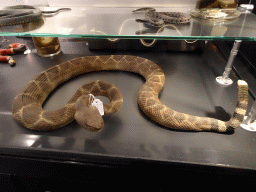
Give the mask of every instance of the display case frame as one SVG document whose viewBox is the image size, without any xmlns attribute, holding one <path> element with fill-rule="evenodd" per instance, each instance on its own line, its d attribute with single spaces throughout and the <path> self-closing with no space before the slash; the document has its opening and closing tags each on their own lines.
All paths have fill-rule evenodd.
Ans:
<svg viewBox="0 0 256 192">
<path fill-rule="evenodd" d="M 127 100 L 131 103 L 124 106 L 133 108 L 126 110 L 132 114 L 131 122 L 126 122 L 124 127 L 119 119 L 128 116 L 124 111 L 117 115 L 106 119 L 107 129 L 97 135 L 83 132 L 75 123 L 58 131 L 52 132 L 33 132 L 23 127 L 12 119 L 10 109 L 11 101 L 22 87 L 36 74 L 52 66 L 79 56 L 105 54 L 129 54 L 141 56 L 152 60 L 161 66 L 167 74 L 167 84 L 161 94 L 161 99 L 168 99 L 167 94 L 172 98 L 173 104 L 178 110 L 182 110 L 200 115 L 206 115 L 208 109 L 209 114 L 225 120 L 232 112 L 237 95 L 236 84 L 224 88 L 215 83 L 215 77 L 223 73 L 231 48 L 222 50 L 218 44 L 219 40 L 244 40 L 255 41 L 255 36 L 222 37 L 218 36 L 155 36 L 87 35 L 36 33 L 21 33 L 1 32 L 0 36 L 4 36 L 13 41 L 24 42 L 30 49 L 34 48 L 31 39 L 26 37 L 41 36 L 60 37 L 62 53 L 54 58 L 42 58 L 35 54 L 23 55 L 15 55 L 18 62 L 16 68 L 11 68 L 7 65 L 1 65 L 1 83 L 4 88 L 1 92 L 2 99 L 0 120 L 1 124 L 0 143 L 0 158 L 2 162 L 0 169 L 11 181 L 15 185 L 21 184 L 24 188 L 24 179 L 33 178 L 38 183 L 42 181 L 48 181 L 52 186 L 60 180 L 68 181 L 64 186 L 78 181 L 99 185 L 98 174 L 102 174 L 100 178 L 106 185 L 113 180 L 125 184 L 129 178 L 129 174 L 134 174 L 134 185 L 143 188 L 147 184 L 139 181 L 143 177 L 152 182 L 157 181 L 152 187 L 157 189 L 161 188 L 166 189 L 169 185 L 164 172 L 168 170 L 177 175 L 176 181 L 184 177 L 188 180 L 195 181 L 199 178 L 193 178 L 194 174 L 207 183 L 206 176 L 216 176 L 219 181 L 225 177 L 224 181 L 255 181 L 256 169 L 256 153 L 252 150 L 256 147 L 255 138 L 255 133 L 248 132 L 240 128 L 229 134 L 224 134 L 205 132 L 193 132 L 169 130 L 156 124 L 145 117 L 136 105 L 136 91 L 141 85 L 144 80 L 135 75 L 121 72 L 104 74 L 103 73 L 88 75 L 88 79 L 95 79 L 103 77 L 117 83 L 122 88 L 125 95 L 133 95 Z M 202 52 L 158 52 L 154 49 L 141 52 L 132 52 L 115 50 L 91 51 L 85 38 L 76 41 L 73 37 L 102 39 L 110 38 L 135 39 L 180 40 L 207 40 L 208 42 Z M 82 77 L 75 81 L 68 82 L 69 86 L 54 93 L 56 96 L 55 101 L 62 95 L 69 95 L 71 90 L 86 79 Z M 184 80 L 187 76 L 191 81 L 192 100 L 188 106 L 180 105 L 189 98 L 185 96 L 189 90 L 189 86 L 184 86 Z M 245 72 L 240 69 L 231 71 L 230 77 L 235 81 L 240 78 L 245 79 L 250 72 Z M 239 56 L 235 61 L 235 66 L 244 66 Z M 252 90 L 249 100 L 249 109 L 254 99 Z M 225 110 L 216 108 L 215 105 L 226 105 Z M 54 94 L 48 103 L 48 107 L 54 103 Z M 254 86 L 253 75 L 249 83 L 249 87 Z M 109 172 L 116 173 L 113 177 L 107 179 Z M 123 86 L 124 81 L 131 83 Z M 124 175 L 124 180 L 120 179 L 120 175 Z M 134 91 L 130 94 L 129 86 Z M 132 126 L 132 122 L 135 122 L 137 126 Z M 186 90 L 180 92 L 180 87 Z M 246 75 L 239 75 L 241 71 Z M 175 93 L 171 93 L 170 86 Z M 204 93 L 198 95 L 196 91 Z M 184 98 L 179 101 L 175 98 Z M 16 77 L 21 77 L 18 82 Z M 7 36 L 19 36 L 17 38 Z M 191 103 L 197 103 L 195 107 Z M 60 104 L 66 102 L 61 100 Z"/>
</svg>

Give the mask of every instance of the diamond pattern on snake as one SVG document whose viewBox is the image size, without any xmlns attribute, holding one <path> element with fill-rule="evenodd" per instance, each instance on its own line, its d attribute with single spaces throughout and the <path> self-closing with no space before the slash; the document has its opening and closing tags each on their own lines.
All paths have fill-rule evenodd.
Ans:
<svg viewBox="0 0 256 192">
<path fill-rule="evenodd" d="M 238 101 L 233 115 L 229 121 L 225 122 L 217 119 L 205 117 L 200 117 L 178 112 L 173 110 L 162 103 L 159 99 L 159 94 L 163 87 L 165 82 L 165 75 L 161 68 L 153 62 L 147 59 L 135 56 L 125 55 L 111 55 L 107 56 L 89 56 L 77 58 L 52 67 L 42 72 L 27 84 L 24 88 L 15 98 L 13 102 L 12 109 L 13 117 L 26 128 L 37 131 L 46 131 L 55 130 L 63 127 L 75 120 L 82 126 L 91 131 L 99 132 L 104 126 L 104 122 L 98 111 L 94 107 L 89 105 L 89 94 L 107 96 L 111 102 L 104 105 L 104 111 L 105 115 L 110 115 L 117 112 L 121 108 L 123 101 L 123 97 L 119 89 L 110 83 L 100 80 L 88 83 L 79 88 L 66 105 L 59 109 L 54 111 L 43 110 L 42 105 L 51 92 L 58 86 L 68 80 L 77 76 L 85 73 L 101 71 L 118 70 L 136 73 L 144 77 L 145 82 L 138 92 L 138 104 L 144 114 L 157 123 L 168 128 L 182 130 L 203 131 L 226 132 L 232 130 L 240 125 L 246 112 L 248 101 L 248 86 L 246 82 L 242 80 L 238 80 Z"/>
<path fill-rule="evenodd" d="M 160 28 L 166 24 L 186 24 L 190 23 L 191 18 L 189 14 L 188 17 L 185 13 L 179 12 L 157 12 L 156 9 L 149 7 L 146 7 L 142 8 L 136 9 L 131 12 L 135 13 L 138 12 L 145 11 L 145 18 L 143 19 L 136 19 L 137 22 L 141 22 L 152 27 Z"/>
</svg>

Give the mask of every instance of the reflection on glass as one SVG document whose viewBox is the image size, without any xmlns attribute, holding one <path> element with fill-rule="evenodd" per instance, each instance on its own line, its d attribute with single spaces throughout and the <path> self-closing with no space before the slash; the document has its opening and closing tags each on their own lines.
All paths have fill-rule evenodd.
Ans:
<svg viewBox="0 0 256 192">
<path fill-rule="evenodd" d="M 34 135 L 28 135 L 26 140 L 24 140 L 24 145 L 28 147 L 32 146 L 39 137 L 40 136 Z"/>
<path fill-rule="evenodd" d="M 196 5 L 196 9 L 191 11 L 191 16 L 197 19 L 200 18 L 198 19 L 206 20 L 211 22 L 214 21 L 218 21 L 233 20 L 237 18 L 242 14 L 236 9 L 238 4 L 238 0 L 198 0 Z"/>
<path fill-rule="evenodd" d="M 227 9 L 236 8 L 238 4 L 238 0 L 198 0 L 196 6 L 196 8 L 200 9 L 207 8 L 214 8 Z"/>
<path fill-rule="evenodd" d="M 6 36 L 3 36 L 3 38 L 2 42 L 9 42 L 9 40 L 4 37 Z"/>
<path fill-rule="evenodd" d="M 249 131 L 256 132 L 256 100 L 255 100 L 253 105 L 247 117 L 245 117 L 243 123 L 242 122 L 241 127 Z"/>
<path fill-rule="evenodd" d="M 133 8 L 129 7 L 123 8 L 104 7 L 100 8 L 96 7 L 72 7 L 72 11 L 67 12 L 50 17 L 43 17 L 43 20 L 20 25 L 1 27 L 0 36 L 28 36 L 35 37 L 39 36 L 48 37 L 66 37 L 89 38 L 96 38 L 107 39 L 112 42 L 114 42 L 120 39 L 135 39 L 180 40 L 207 40 L 211 39 L 234 40 L 239 39 L 249 41 L 254 41 L 256 36 L 256 17 L 253 13 L 247 14 L 241 14 L 241 12 L 234 8 L 229 7 L 234 7 L 230 1 L 214 1 L 209 1 L 206 5 L 205 1 L 198 1 L 198 7 L 199 7 L 195 13 L 190 25 L 177 25 L 176 27 L 182 32 L 182 36 L 179 35 L 176 30 L 172 30 L 166 29 L 162 32 L 156 34 L 156 31 L 147 28 L 143 25 L 136 22 L 136 19 L 145 18 L 145 13 L 132 14 Z M 228 25 L 228 29 L 219 31 L 210 36 L 212 34 L 200 30 L 207 25 L 222 25 L 223 22 Z M 186 13 L 189 10 L 193 17 L 193 10 L 180 7 L 174 8 L 162 8 L 158 11 L 169 12 L 173 12 L 177 11 Z M 217 8 L 209 8 L 212 7 L 209 2 L 218 2 Z M 197 23 L 198 28 L 194 29 L 194 23 Z M 192 30 L 200 31 L 197 33 L 191 33 Z M 53 6 L 50 10 L 57 10 Z M 227 6 L 223 6 L 223 2 L 225 2 Z M 94 28 L 96 30 L 89 31 Z"/>
</svg>

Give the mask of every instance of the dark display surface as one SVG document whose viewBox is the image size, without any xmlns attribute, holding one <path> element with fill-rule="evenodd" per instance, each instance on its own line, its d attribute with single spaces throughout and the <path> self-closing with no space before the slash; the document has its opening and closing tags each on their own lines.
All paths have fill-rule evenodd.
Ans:
<svg viewBox="0 0 256 192">
<path fill-rule="evenodd" d="M 1 99 L 0 110 L 0 149 L 2 155 L 16 155 L 22 157 L 42 158 L 80 162 L 86 162 L 120 164 L 131 161 L 157 161 L 167 163 L 180 163 L 255 170 L 256 166 L 255 160 L 256 156 L 256 133 L 246 131 L 239 127 L 233 133 L 225 134 L 206 132 L 192 132 L 167 129 L 155 123 L 146 117 L 137 105 L 137 94 L 144 81 L 142 77 L 136 74 L 125 72 L 102 72 L 85 74 L 67 82 L 54 91 L 44 105 L 44 109 L 53 110 L 62 107 L 80 86 L 87 82 L 100 79 L 108 81 L 116 85 L 121 91 L 124 97 L 124 103 L 122 109 L 112 116 L 104 117 L 105 123 L 104 129 L 98 133 L 92 133 L 82 128 L 75 122 L 61 129 L 50 132 L 36 132 L 25 128 L 12 118 L 11 109 L 12 101 L 21 89 L 40 72 L 52 66 L 77 57 L 89 55 L 130 54 L 150 59 L 159 65 L 163 70 L 166 76 L 166 83 L 160 95 L 160 100 L 174 110 L 195 115 L 212 117 L 227 121 L 233 113 L 237 99 L 237 87 L 236 82 L 237 78 L 234 73 L 230 74 L 235 83 L 228 87 L 222 87 L 216 83 L 215 77 L 222 75 L 226 62 L 213 44 L 208 42 L 202 54 L 181 52 L 103 52 L 89 51 L 86 42 L 61 42 L 61 48 L 64 52 L 53 58 L 43 58 L 33 53 L 26 55 L 14 55 L 18 65 L 12 68 L 6 64 L 0 64 L 0 95 Z M 27 45 L 33 50 L 31 41 L 27 39 Z M 253 101 L 250 97 L 250 106 Z"/>
</svg>

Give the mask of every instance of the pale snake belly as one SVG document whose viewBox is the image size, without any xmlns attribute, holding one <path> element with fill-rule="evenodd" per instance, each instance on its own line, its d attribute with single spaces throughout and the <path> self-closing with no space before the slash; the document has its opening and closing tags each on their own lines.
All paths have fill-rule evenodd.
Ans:
<svg viewBox="0 0 256 192">
<path fill-rule="evenodd" d="M 55 111 L 48 111 L 43 109 L 42 105 L 51 92 L 60 84 L 76 76 L 90 72 L 116 70 L 126 71 L 139 74 L 145 78 L 145 82 L 138 92 L 138 104 L 144 114 L 157 123 L 168 128 L 182 130 L 203 131 L 226 132 L 232 130 L 240 125 L 246 112 L 248 101 L 248 86 L 246 82 L 242 80 L 238 80 L 238 101 L 233 115 L 230 120 L 226 122 L 212 118 L 195 116 L 175 111 L 163 104 L 159 99 L 159 93 L 163 88 L 165 81 L 165 76 L 161 68 L 156 64 L 150 60 L 135 56 L 121 55 L 113 55 L 109 56 L 88 56 L 74 59 L 52 67 L 40 73 L 34 80 L 30 81 L 20 93 L 15 97 L 12 108 L 13 117 L 24 126 L 32 130 L 41 131 L 53 130 L 58 129 L 70 123 L 75 119 L 76 107 L 76 100 L 83 96 L 91 93 L 95 95 L 104 95 L 114 101 L 104 105 L 105 113 L 108 115 L 118 111 L 122 105 L 122 96 L 116 87 L 112 87 L 109 83 L 105 84 L 98 81 L 87 84 L 78 90 L 75 94 L 65 106 Z M 96 130 L 92 127 L 88 128 L 92 131 L 99 131 L 102 127 Z"/>
</svg>

